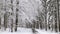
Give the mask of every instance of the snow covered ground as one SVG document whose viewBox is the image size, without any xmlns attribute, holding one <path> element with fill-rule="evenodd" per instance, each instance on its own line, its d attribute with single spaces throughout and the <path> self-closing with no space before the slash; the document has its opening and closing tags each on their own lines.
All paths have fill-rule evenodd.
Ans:
<svg viewBox="0 0 60 34">
<path fill-rule="evenodd" d="M 36 29 L 36 32 L 37 30 L 39 34 L 60 34 L 58 33 L 52 32 L 50 31 L 40 30 Z"/>
<path fill-rule="evenodd" d="M 0 34 L 60 34 L 58 33 L 52 32 L 48 31 L 48 32 L 44 30 L 42 30 L 36 29 L 37 32 L 33 33 L 32 30 L 33 29 L 27 28 L 29 29 L 25 28 L 18 28 L 18 31 L 17 32 L 13 32 L 5 31 L 1 32 L 0 30 Z M 8 29 L 7 28 L 7 30 L 8 30 Z"/>
</svg>

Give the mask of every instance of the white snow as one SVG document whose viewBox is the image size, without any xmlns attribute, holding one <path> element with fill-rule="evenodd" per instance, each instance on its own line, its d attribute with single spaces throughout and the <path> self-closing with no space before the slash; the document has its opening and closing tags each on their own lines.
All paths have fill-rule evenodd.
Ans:
<svg viewBox="0 0 60 34">
<path fill-rule="evenodd" d="M 31 28 L 18 28 L 18 31 L 16 32 L 11 32 L 7 31 L 10 29 L 6 29 L 8 30 L 1 32 L 0 30 L 0 34 L 60 34 L 58 33 L 52 32 L 48 31 L 48 32 L 44 30 L 36 29 L 37 32 L 35 33 L 33 33 Z"/>
<path fill-rule="evenodd" d="M 39 34 L 59 34 L 54 32 L 49 31 L 41 30 L 36 29 L 36 32 L 37 30 Z"/>
</svg>

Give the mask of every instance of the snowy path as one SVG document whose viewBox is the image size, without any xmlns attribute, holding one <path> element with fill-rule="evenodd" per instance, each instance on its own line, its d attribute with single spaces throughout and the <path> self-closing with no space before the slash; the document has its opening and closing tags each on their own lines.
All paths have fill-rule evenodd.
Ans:
<svg viewBox="0 0 60 34">
<path fill-rule="evenodd" d="M 0 34 L 57 34 L 59 33 L 49 32 L 43 30 L 40 30 L 36 29 L 37 32 L 33 33 L 32 30 L 33 29 L 27 28 L 29 29 L 25 28 L 18 28 L 18 31 L 16 32 L 10 33 L 12 32 L 8 32 L 8 30 L 3 32 L 0 32 Z"/>
</svg>

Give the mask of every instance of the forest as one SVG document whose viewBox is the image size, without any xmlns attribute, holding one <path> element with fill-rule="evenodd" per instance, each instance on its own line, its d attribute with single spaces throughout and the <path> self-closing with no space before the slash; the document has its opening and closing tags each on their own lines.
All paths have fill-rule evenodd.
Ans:
<svg viewBox="0 0 60 34">
<path fill-rule="evenodd" d="M 35 31 L 35 29 L 43 29 L 47 31 L 49 30 L 52 31 L 56 32 L 60 32 L 60 0 L 0 0 L 0 30 L 4 30 L 5 31 L 8 27 L 11 31 L 9 32 L 16 32 L 18 27 L 25 28 L 31 28 L 34 33 Z"/>
</svg>

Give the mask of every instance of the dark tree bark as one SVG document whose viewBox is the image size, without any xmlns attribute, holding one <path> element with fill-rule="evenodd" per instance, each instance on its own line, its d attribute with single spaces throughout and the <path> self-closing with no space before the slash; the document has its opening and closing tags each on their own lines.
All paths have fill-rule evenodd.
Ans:
<svg viewBox="0 0 60 34">
<path fill-rule="evenodd" d="M 13 19 L 11 19 L 11 23 L 12 21 L 11 26 L 11 32 L 13 32 Z"/>
<path fill-rule="evenodd" d="M 60 17 L 59 19 L 59 33 L 60 31 Z M 59 9 L 59 18 L 60 16 L 60 8 Z M 60 7 L 60 3 L 59 3 L 59 7 Z M 59 2 L 60 2 L 60 0 L 58 0 Z"/>
<path fill-rule="evenodd" d="M 18 12 L 19 10 L 20 9 L 16 8 L 16 20 L 15 27 L 15 31 L 17 31 L 18 19 Z M 16 5 L 19 5 L 19 1 L 17 0 L 15 1 L 17 2 Z"/>
<path fill-rule="evenodd" d="M 1 28 L 1 17 L 0 19 L 0 30 Z"/>
<path fill-rule="evenodd" d="M 47 32 L 47 6 L 46 1 L 48 0 L 44 0 L 45 5 L 44 3 L 45 7 L 44 5 L 45 9 L 45 29 Z"/>
<path fill-rule="evenodd" d="M 8 19 L 7 14 L 6 12 L 4 15 L 4 27 L 5 31 L 7 27 L 7 17 Z"/>
<path fill-rule="evenodd" d="M 33 20 L 32 23 L 33 23 L 32 26 L 32 32 L 35 33 L 35 20 Z M 38 26 L 37 25 L 37 27 L 38 27 Z"/>
<path fill-rule="evenodd" d="M 57 0 L 57 12 L 58 10 L 57 15 L 57 29 L 59 32 L 59 0 Z"/>
<path fill-rule="evenodd" d="M 16 20 L 15 27 L 15 31 L 17 31 L 18 19 L 18 11 L 19 11 L 16 7 Z"/>
</svg>

